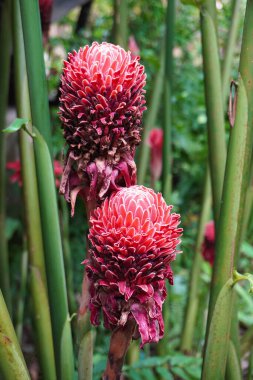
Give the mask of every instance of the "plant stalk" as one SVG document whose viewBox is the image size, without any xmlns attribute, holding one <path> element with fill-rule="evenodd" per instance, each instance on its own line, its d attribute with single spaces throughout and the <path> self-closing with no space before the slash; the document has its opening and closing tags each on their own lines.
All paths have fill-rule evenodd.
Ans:
<svg viewBox="0 0 253 380">
<path fill-rule="evenodd" d="M 181 350 L 187 352 L 191 352 L 193 342 L 194 330 L 196 323 L 196 319 L 198 310 L 200 282 L 200 273 L 202 260 L 201 253 L 202 246 L 205 226 L 208 221 L 210 217 L 211 205 L 211 192 L 210 173 L 207 169 L 205 179 L 203 194 L 201 211 L 198 228 L 193 260 L 190 274 L 188 299 L 186 305 L 186 310 L 184 318 L 184 323 L 182 335 L 181 340 Z"/>
<path fill-rule="evenodd" d="M 74 365 L 73 356 L 73 347 L 69 317 L 65 276 L 58 210 L 52 162 L 50 154 L 51 148 L 51 142 L 50 123 L 48 101 L 42 45 L 42 38 L 40 26 L 39 15 L 38 2 L 29 2 L 25 0 L 20 0 L 23 31 L 28 74 L 29 93 L 31 101 L 31 109 L 33 124 L 37 126 L 36 137 L 33 139 L 35 152 L 36 170 L 37 174 L 44 246 L 49 294 L 50 308 L 52 320 L 54 343 L 57 367 L 57 375 L 59 379 L 73 380 Z"/>
<path fill-rule="evenodd" d="M 222 91 L 224 102 L 224 109 L 226 108 L 226 104 L 229 92 L 231 76 L 231 72 L 234 54 L 236 42 L 238 36 L 240 17 L 240 12 L 241 0 L 233 0 L 232 7 L 232 18 L 230 26 L 227 40 L 225 50 L 224 60 L 222 66 Z"/>
<path fill-rule="evenodd" d="M 29 373 L 26 366 L 23 355 L 18 342 L 7 308 L 1 290 L 0 291 L 0 368 L 1 372 L 4 376 L 4 380 L 29 380 L 30 378 Z"/>
<path fill-rule="evenodd" d="M 173 50 L 174 40 L 175 18 L 175 0 L 171 0 L 167 2 L 166 17 L 165 49 L 165 62 L 164 85 L 164 109 L 163 132 L 163 162 L 162 185 L 162 190 L 163 196 L 166 202 L 169 203 L 171 198 L 172 186 L 172 111 L 171 96 L 172 92 L 173 70 Z"/>
<path fill-rule="evenodd" d="M 212 322 L 215 306 L 220 293 L 223 288 L 232 276 L 233 267 L 237 260 L 238 251 L 242 227 L 242 219 L 249 178 L 251 156 L 252 152 L 253 130 L 252 126 L 253 114 L 253 48 L 252 44 L 253 22 L 253 0 L 248 0 L 246 8 L 239 72 L 239 81 L 235 125 L 231 130 L 224 184 L 219 226 L 217 237 L 216 258 L 214 266 L 210 299 L 209 305 L 207 333 L 202 378 L 206 380 L 213 378 L 218 380 L 223 379 L 224 375 L 229 341 L 229 328 L 231 319 L 232 297 L 233 292 L 230 293 L 226 302 L 226 310 L 224 309 L 218 326 L 216 326 L 219 336 L 219 340 L 214 340 L 212 328 L 208 329 Z M 217 353 L 215 364 L 213 355 L 208 355 L 209 340 L 212 340 L 212 350 Z M 218 341 L 222 341 L 222 345 L 218 346 Z M 222 323 L 226 318 L 226 324 Z"/>
<path fill-rule="evenodd" d="M 120 45 L 122 47 L 127 50 L 128 48 L 128 0 L 114 0 L 114 40 L 116 45 Z"/>
<path fill-rule="evenodd" d="M 48 298 L 42 234 L 38 193 L 33 145 L 31 137 L 23 130 L 19 132 L 23 188 L 23 194 L 25 209 L 28 248 L 29 254 L 29 265 L 31 269 L 30 276 L 30 283 L 35 317 L 35 322 L 37 334 L 37 342 L 39 353 L 40 363 L 43 376 L 48 379 L 56 379 L 56 373 L 51 322 Z M 19 1 L 13 0 L 13 37 L 14 55 L 16 94 L 17 113 L 19 117 L 29 119 L 31 118 L 25 58 L 22 28 Z"/>
<path fill-rule="evenodd" d="M 225 130 L 224 125 L 223 100 L 222 94 L 220 68 L 216 30 L 216 25 L 214 17 L 215 0 L 206 0 L 200 8 L 200 17 L 203 59 L 206 107 L 207 113 L 208 140 L 209 150 L 209 159 L 214 213 L 215 225 L 218 226 L 219 215 L 223 184 L 226 156 Z"/>
<path fill-rule="evenodd" d="M 0 98 L 0 288 L 2 291 L 10 313 L 11 313 L 11 297 L 9 273 L 8 251 L 5 230 L 6 208 L 6 151 L 5 142 L 6 135 L 2 131 L 5 127 L 7 106 L 9 87 L 10 56 L 11 54 L 11 31 L 10 24 L 11 0 L 5 0 L 1 6 L 0 17 L 0 44 L 1 48 L 0 71 L 0 81 L 1 85 Z"/>
<path fill-rule="evenodd" d="M 103 380 L 120 380 L 122 368 L 124 363 L 125 356 L 132 339 L 133 334 L 136 326 L 136 322 L 132 320 L 128 320 L 125 326 L 116 328 L 112 333 L 110 344 L 106 369 L 103 375 Z"/>
</svg>

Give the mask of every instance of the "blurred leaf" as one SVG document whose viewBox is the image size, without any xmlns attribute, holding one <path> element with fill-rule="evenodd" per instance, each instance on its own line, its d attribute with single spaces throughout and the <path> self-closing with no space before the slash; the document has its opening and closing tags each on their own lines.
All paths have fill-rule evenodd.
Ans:
<svg viewBox="0 0 253 380">
<path fill-rule="evenodd" d="M 171 369 L 174 374 L 178 376 L 179 376 L 180 379 L 185 380 L 192 380 L 192 377 L 186 373 L 185 372 L 182 368 L 178 367 L 173 368 Z"/>
<path fill-rule="evenodd" d="M 127 372 L 129 379 L 134 380 L 143 380 L 143 378 L 138 371 L 131 369 L 133 370 L 130 370 Z"/>
<path fill-rule="evenodd" d="M 6 220 L 5 231 L 7 240 L 9 240 L 13 237 L 14 233 L 20 230 L 21 224 L 19 220 L 17 219 L 7 217 Z"/>
<path fill-rule="evenodd" d="M 253 258 L 253 246 L 245 241 L 242 244 L 241 250 L 244 255 L 250 258 Z"/>
<path fill-rule="evenodd" d="M 18 131 L 25 125 L 30 121 L 28 119 L 16 118 L 7 128 L 3 129 L 3 132 L 6 133 L 13 133 Z"/>
<path fill-rule="evenodd" d="M 173 380 L 173 376 L 169 370 L 164 367 L 158 367 L 154 370 L 160 375 L 158 376 L 162 378 L 162 380 Z"/>
</svg>

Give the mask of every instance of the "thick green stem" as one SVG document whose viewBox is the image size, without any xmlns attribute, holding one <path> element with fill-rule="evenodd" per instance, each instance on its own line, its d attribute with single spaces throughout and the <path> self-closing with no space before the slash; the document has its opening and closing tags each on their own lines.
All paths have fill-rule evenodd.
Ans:
<svg viewBox="0 0 253 380">
<path fill-rule="evenodd" d="M 217 236 L 216 257 L 214 267 L 208 317 L 210 327 L 213 316 L 217 299 L 221 291 L 232 275 L 233 268 L 237 255 L 242 227 L 242 218 L 244 209 L 245 199 L 249 178 L 250 164 L 252 151 L 253 131 L 252 125 L 253 115 L 253 48 L 252 44 L 253 24 L 253 0 L 248 0 L 246 10 L 241 54 L 239 70 L 239 82 L 235 122 L 235 126 L 231 130 L 226 169 L 224 183 L 223 196 L 221 207 L 219 227 Z M 230 327 L 232 304 L 232 292 L 230 292 L 226 306 L 226 310 L 222 310 L 222 317 L 220 320 L 220 325 L 216 326 L 219 336 L 219 340 L 214 340 L 212 328 L 207 328 L 206 345 L 202 378 L 206 380 L 215 378 L 216 380 L 223 379 L 225 370 L 226 360 L 228 349 L 229 325 Z M 214 357 L 208 354 L 210 346 L 209 341 L 212 341 L 212 350 L 219 354 L 213 362 Z M 218 346 L 218 341 L 222 341 L 222 346 Z M 226 318 L 226 324 L 222 323 Z"/>
<path fill-rule="evenodd" d="M 7 243 L 5 233 L 5 216 L 6 198 L 5 194 L 6 178 L 6 162 L 5 135 L 1 130 L 5 128 L 9 83 L 9 75 L 10 63 L 11 45 L 10 16 L 11 0 L 5 0 L 1 6 L 0 19 L 0 44 L 1 48 L 0 71 L 0 81 L 1 85 L 0 96 L 0 288 L 2 291 L 10 312 L 11 312 L 11 298 L 9 274 L 9 269 Z"/>
<path fill-rule="evenodd" d="M 23 250 L 22 254 L 21 265 L 21 274 L 20 278 L 19 295 L 18 300 L 16 308 L 16 324 L 15 328 L 16 332 L 19 342 L 22 342 L 23 324 L 24 312 L 25 302 L 25 298 L 27 285 L 28 263 L 28 252 L 26 248 L 26 246 Z"/>
<path fill-rule="evenodd" d="M 34 142 L 36 165 L 36 169 L 38 181 L 40 207 L 47 274 L 50 306 L 52 320 L 54 343 L 57 367 L 57 374 L 59 379 L 72 380 L 74 368 L 72 338 L 68 310 L 67 295 L 61 238 L 53 168 L 49 150 L 51 145 L 50 136 L 50 125 L 48 101 L 44 65 L 41 34 L 39 17 L 38 2 L 29 2 L 25 0 L 20 0 L 22 21 L 28 74 L 29 93 L 31 101 L 31 110 L 33 123 L 38 128 Z"/>
<path fill-rule="evenodd" d="M 164 93 L 164 104 L 163 137 L 163 163 L 162 186 L 162 190 L 163 196 L 167 203 L 170 201 L 172 189 L 172 112 L 171 95 L 172 91 L 173 69 L 173 49 L 174 39 L 175 17 L 175 0 L 171 0 L 167 2 L 166 17 L 166 23 L 165 46 L 165 58 Z"/>
<path fill-rule="evenodd" d="M 196 324 L 196 320 L 198 309 L 199 300 L 200 282 L 200 274 L 202 259 L 201 255 L 201 251 L 203 240 L 205 225 L 209 219 L 210 215 L 211 207 L 211 191 L 210 174 L 208 169 L 206 173 L 203 195 L 202 205 L 198 228 L 196 243 L 192 264 L 189 283 L 189 290 L 188 299 L 186 305 L 186 310 L 184 319 L 184 323 L 181 341 L 181 350 L 188 352 L 192 351 L 192 345 L 194 333 L 194 329 Z"/>
<path fill-rule="evenodd" d="M 128 0 L 114 0 L 114 38 L 115 44 L 119 45 L 126 49 L 128 48 Z"/>
<path fill-rule="evenodd" d="M 61 195 L 60 199 L 61 217 L 61 222 L 62 240 L 63 246 L 64 262 L 66 277 L 68 300 L 70 314 L 76 313 L 77 307 L 73 286 L 73 273 L 71 253 L 69 241 L 69 211 L 65 200 Z"/>
<path fill-rule="evenodd" d="M 29 90 L 31 106 L 31 110 L 33 123 L 38 129 L 46 141 L 50 151 L 51 151 L 51 141 L 50 118 L 48 102 L 46 78 L 45 77 L 45 67 L 43 55 L 42 34 L 40 25 L 41 25 L 39 10 L 39 3 L 35 1 L 20 0 L 22 23 L 24 38 L 26 60 L 29 85 Z"/>
<path fill-rule="evenodd" d="M 250 352 L 249 361 L 248 369 L 247 380 L 252 380 L 253 374 L 253 347 Z"/>
<path fill-rule="evenodd" d="M 221 83 L 220 66 L 217 41 L 215 22 L 213 18 L 213 12 L 209 11 L 215 6 L 215 0 L 206 0 L 200 8 L 201 34 L 202 38 L 203 63 L 204 69 L 205 93 L 207 116 L 208 136 L 209 156 L 213 200 L 214 216 L 216 227 L 219 218 L 220 206 L 223 184 L 226 156 L 226 149 L 224 124 L 223 101 Z"/>
<path fill-rule="evenodd" d="M 138 184 L 144 185 L 149 159 L 149 147 L 147 143 L 150 131 L 155 125 L 156 118 L 158 113 L 162 91 L 162 86 L 164 74 L 164 53 L 161 56 L 161 63 L 160 68 L 157 73 L 155 79 L 153 89 L 148 107 L 147 108 L 146 115 L 144 121 L 144 125 L 143 129 L 142 140 L 139 153 L 139 157 L 137 162 L 138 174 Z"/>
<path fill-rule="evenodd" d="M 233 0 L 232 9 L 232 18 L 231 22 L 228 36 L 226 44 L 224 59 L 222 66 L 222 90 L 224 105 L 225 106 L 228 97 L 230 85 L 230 79 L 233 60 L 235 49 L 236 42 L 238 35 L 239 24 L 240 18 L 240 10 L 241 0 Z"/>
<path fill-rule="evenodd" d="M 23 355 L 18 342 L 5 302 L 1 290 L 0 293 L 0 370 L 3 375 L 5 380 L 29 380 L 30 378 L 24 359 Z"/>
<path fill-rule="evenodd" d="M 19 135 L 20 141 L 21 165 L 22 169 L 23 189 L 23 193 L 25 209 L 27 239 L 29 255 L 29 265 L 31 270 L 30 281 L 33 303 L 37 336 L 37 342 L 42 373 L 44 378 L 51 379 L 56 379 L 56 375 L 51 322 L 47 290 L 46 272 L 45 267 L 40 212 L 34 153 L 32 139 L 25 131 L 21 130 Z M 29 119 L 31 118 L 26 69 L 23 38 L 19 3 L 17 0 L 13 0 L 13 37 L 14 55 L 16 95 L 17 113 L 19 117 Z"/>
</svg>

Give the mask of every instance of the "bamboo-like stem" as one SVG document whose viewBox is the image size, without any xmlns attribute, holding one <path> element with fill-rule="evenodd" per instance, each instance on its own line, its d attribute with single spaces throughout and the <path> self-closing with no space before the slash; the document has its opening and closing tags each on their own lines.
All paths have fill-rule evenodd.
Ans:
<svg viewBox="0 0 253 380">
<path fill-rule="evenodd" d="M 215 225 L 217 226 L 219 216 L 222 191 L 226 158 L 226 149 L 224 124 L 223 101 L 221 83 L 220 67 L 215 22 L 213 18 L 213 11 L 211 11 L 215 5 L 215 0 L 206 0 L 200 8 L 200 17 L 202 44 L 205 87 L 205 93 L 207 116 L 208 135 L 209 157 L 213 202 Z"/>
<path fill-rule="evenodd" d="M 161 57 L 161 62 L 160 67 L 156 75 L 154 82 L 153 91 L 151 95 L 149 104 L 147 112 L 144 120 L 144 124 L 141 144 L 138 158 L 137 163 L 138 173 L 137 171 L 138 179 L 138 184 L 144 185 L 149 159 L 149 147 L 147 143 L 150 130 L 154 127 L 159 108 L 162 91 L 162 87 L 164 72 L 164 55 L 162 52 Z"/>
<path fill-rule="evenodd" d="M 225 50 L 224 60 L 222 66 L 222 90 L 224 105 L 225 106 L 228 97 L 230 85 L 230 79 L 233 59 L 235 48 L 236 42 L 238 35 L 239 24 L 240 18 L 240 10 L 241 0 L 233 0 L 232 9 L 232 18 L 230 26 L 227 40 Z"/>
<path fill-rule="evenodd" d="M 9 274 L 9 269 L 7 243 L 5 233 L 5 215 L 6 199 L 5 195 L 6 191 L 5 187 L 6 185 L 6 163 L 5 134 L 1 132 L 5 127 L 8 95 L 9 83 L 10 56 L 11 52 L 10 10 L 11 6 L 11 0 L 7 0 L 2 3 L 0 17 L 0 44 L 1 48 L 0 71 L 0 81 L 1 85 L 0 98 L 0 287 L 2 291 L 10 312 L 11 314 L 11 298 Z"/>
<path fill-rule="evenodd" d="M 21 130 L 19 135 L 23 184 L 23 193 L 25 209 L 28 248 L 29 254 L 29 263 L 31 270 L 31 275 L 30 282 L 34 309 L 36 317 L 35 322 L 37 334 L 37 342 L 42 373 L 44 378 L 51 379 L 56 379 L 56 374 L 51 323 L 47 290 L 46 272 L 45 267 L 43 245 L 37 182 L 36 177 L 35 161 L 32 140 L 25 131 Z M 19 117 L 29 119 L 31 118 L 29 97 L 26 70 L 26 65 L 19 3 L 17 0 L 13 0 L 13 35 L 14 57 L 17 113 Z"/>
<path fill-rule="evenodd" d="M 62 379 L 73 380 L 74 363 L 73 360 L 73 348 L 70 323 L 69 319 L 65 276 L 61 238 L 53 168 L 49 150 L 51 145 L 50 136 L 50 127 L 49 112 L 44 65 L 41 34 L 39 17 L 38 2 L 29 2 L 25 0 L 20 0 L 23 31 L 24 31 L 25 54 L 27 63 L 29 91 L 31 102 L 31 108 L 33 123 L 39 129 L 36 133 L 34 140 L 36 167 L 38 183 L 44 247 L 47 273 L 50 307 L 52 320 L 54 343 L 57 367 L 57 376 Z"/>
<path fill-rule="evenodd" d="M 242 355 L 244 355 L 250 350 L 253 345 L 253 326 L 251 326 L 243 336 L 241 340 L 241 349 Z"/>
<path fill-rule="evenodd" d="M 27 285 L 28 265 L 28 252 L 26 248 L 26 246 L 23 250 L 22 254 L 21 265 L 21 274 L 19 290 L 19 296 L 16 308 L 16 323 L 15 328 L 16 332 L 19 342 L 22 342 L 23 324 L 24 311 L 25 303 L 25 297 Z"/>
<path fill-rule="evenodd" d="M 60 198 L 61 219 L 62 241 L 63 245 L 64 263 L 66 276 L 66 280 L 68 299 L 69 309 L 71 314 L 75 313 L 77 309 L 77 306 L 74 293 L 73 284 L 73 272 L 71 256 L 71 252 L 69 242 L 69 213 L 67 205 L 65 200 L 61 195 Z"/>
<path fill-rule="evenodd" d="M 51 153 L 51 141 L 50 118 L 47 93 L 47 86 L 45 78 L 45 67 L 43 55 L 42 34 L 40 25 L 41 25 L 39 10 L 39 5 L 37 1 L 20 0 L 22 23 L 24 38 L 26 61 L 29 85 L 32 119 L 34 123 L 46 141 Z"/>
<path fill-rule="evenodd" d="M 164 85 L 164 109 L 163 132 L 163 161 L 162 184 L 162 191 L 164 199 L 168 203 L 170 202 L 172 187 L 172 136 L 171 138 L 172 130 L 172 112 L 171 97 L 172 91 L 173 69 L 173 49 L 174 39 L 175 17 L 175 0 L 171 0 L 167 2 L 166 17 L 166 22 L 165 45 L 165 62 Z"/>
<path fill-rule="evenodd" d="M 21 350 L 8 312 L 1 290 L 0 291 L 0 368 L 1 372 L 4 376 L 4 380 L 29 380 L 30 378 L 29 373 L 26 366 L 23 355 Z"/>
<path fill-rule="evenodd" d="M 114 0 L 114 38 L 115 44 L 119 45 L 126 49 L 128 48 L 128 0 Z"/>
<path fill-rule="evenodd" d="M 248 185 L 252 148 L 253 128 L 252 124 L 253 116 L 253 48 L 251 41 L 253 30 L 253 0 L 248 0 L 246 10 L 239 70 L 239 84 L 238 97 L 236 111 L 235 126 L 231 131 L 224 185 L 216 250 L 216 258 L 214 266 L 208 317 L 211 322 L 214 311 L 216 302 L 221 291 L 232 275 L 233 266 L 236 259 L 240 239 L 242 223 L 242 218 L 245 201 L 246 191 Z M 207 329 L 206 342 L 202 378 L 206 380 L 213 378 L 218 380 L 224 378 L 225 367 L 228 348 L 228 337 L 231 318 L 231 314 L 232 292 L 229 293 L 226 305 L 226 310 L 222 310 L 222 317 L 220 319 L 220 325 L 216 326 L 222 345 L 219 346 L 218 341 L 213 341 L 212 352 L 216 351 L 217 356 L 215 362 L 213 356 L 207 355 L 209 340 L 212 336 L 212 329 Z M 226 317 L 226 325 L 222 324 Z"/>
<path fill-rule="evenodd" d="M 203 192 L 202 205 L 197 234 L 196 245 L 194 251 L 194 255 L 190 274 L 188 299 L 186 305 L 186 313 L 185 311 L 183 330 L 181 340 L 181 350 L 188 352 L 192 351 L 192 345 L 194 330 L 196 323 L 196 319 L 198 308 L 199 295 L 200 275 L 200 270 L 202 261 L 201 252 L 205 226 L 206 222 L 209 220 L 211 208 L 211 190 L 210 175 L 209 170 L 206 170 L 205 183 Z"/>
<path fill-rule="evenodd" d="M 115 329 L 112 333 L 109 350 L 108 357 L 107 366 L 105 371 L 103 375 L 103 380 L 120 380 L 121 376 L 121 372 L 124 362 L 125 356 L 132 339 L 136 325 L 136 322 L 133 320 L 129 320 L 124 327 L 119 327 Z"/>
</svg>

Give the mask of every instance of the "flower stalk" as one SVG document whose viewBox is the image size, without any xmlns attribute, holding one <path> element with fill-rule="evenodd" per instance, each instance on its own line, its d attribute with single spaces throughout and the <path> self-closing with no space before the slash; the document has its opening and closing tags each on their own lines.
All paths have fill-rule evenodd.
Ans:
<svg viewBox="0 0 253 380">
<path fill-rule="evenodd" d="M 165 61 L 164 84 L 164 107 L 163 118 L 164 116 L 163 125 L 163 158 L 162 181 L 162 192 L 166 202 L 170 201 L 172 189 L 172 106 L 171 101 L 173 74 L 173 51 L 174 39 L 175 17 L 175 0 L 171 0 L 167 2 L 166 17 L 165 47 Z"/>
<path fill-rule="evenodd" d="M 64 266 L 57 201 L 56 196 L 52 162 L 50 154 L 51 148 L 51 141 L 50 122 L 47 91 L 42 44 L 42 35 L 40 27 L 40 21 L 38 3 L 21 0 L 20 2 L 22 23 L 24 35 L 25 54 L 27 65 L 29 92 L 31 103 L 31 111 L 33 123 L 38 129 L 33 140 L 35 153 L 36 170 L 37 174 L 41 215 L 43 238 L 47 275 L 50 306 L 57 368 L 57 375 L 59 378 L 72 380 L 74 368 L 73 357 L 73 348 L 70 323 L 69 318 Z"/>
<path fill-rule="evenodd" d="M 217 239 L 216 256 L 214 267 L 208 316 L 210 328 L 207 329 L 206 342 L 202 378 L 206 380 L 211 378 L 222 379 L 224 375 L 226 361 L 223 359 L 227 356 L 228 348 L 228 343 L 229 329 L 231 314 L 232 292 L 228 293 L 228 298 L 222 312 L 222 317 L 216 328 L 219 334 L 219 340 L 223 341 L 222 345 L 218 346 L 218 342 L 213 339 L 212 323 L 214 312 L 217 308 L 216 304 L 223 288 L 232 276 L 233 264 L 237 262 L 238 250 L 240 241 L 242 222 L 246 192 L 248 186 L 252 148 L 253 130 L 252 124 L 253 114 L 253 48 L 251 43 L 251 39 L 253 31 L 253 2 L 249 0 L 246 7 L 242 46 L 239 70 L 239 77 L 238 98 L 236 110 L 235 126 L 231 130 L 225 176 L 219 227 Z M 212 352 L 216 352 L 216 359 L 210 352 L 210 344 L 209 340 L 212 341 Z M 224 325 L 224 317 L 227 321 Z"/>
<path fill-rule="evenodd" d="M 5 232 L 6 194 L 6 163 L 5 134 L 1 132 L 5 128 L 9 81 L 10 56 L 11 54 L 11 34 L 10 30 L 11 6 L 11 0 L 6 0 L 1 4 L 0 21 L 0 44 L 2 52 L 0 62 L 0 81 L 1 85 L 0 98 L 0 287 L 2 291 L 10 313 L 11 313 L 11 294 L 10 289 L 9 268 L 7 242 Z"/>
<path fill-rule="evenodd" d="M 37 182 L 36 178 L 35 159 L 32 139 L 24 130 L 20 130 L 19 136 L 23 182 L 23 196 L 24 200 L 29 258 L 30 274 L 30 283 L 33 301 L 34 312 L 37 317 L 35 321 L 37 336 L 37 340 L 41 369 L 44 377 L 50 379 L 56 379 L 56 373 L 51 322 L 47 289 L 46 271 L 45 266 L 42 233 Z M 17 107 L 17 113 L 19 117 L 29 119 L 31 118 L 26 67 L 21 19 L 19 1 L 13 0 L 13 35 L 14 57 L 16 103 Z"/>
<path fill-rule="evenodd" d="M 113 27 L 114 41 L 116 45 L 119 45 L 125 49 L 127 49 L 128 45 L 128 0 L 114 0 L 114 23 Z"/>
<path fill-rule="evenodd" d="M 181 340 L 181 350 L 188 352 L 192 351 L 193 340 L 194 328 L 196 324 L 196 318 L 198 310 L 199 290 L 200 276 L 201 264 L 202 262 L 201 251 L 203 240 L 205 226 L 210 217 L 211 205 L 211 190 L 210 175 L 209 170 L 206 170 L 205 182 L 204 187 L 203 194 L 201 211 L 197 233 L 196 244 L 194 251 L 194 255 L 190 277 L 189 289 L 188 298 L 186 305 L 186 309 L 185 313 L 183 330 Z"/>
<path fill-rule="evenodd" d="M 11 319 L 6 306 L 1 289 L 0 291 L 0 359 L 0 366 L 1 374 L 3 374 L 5 380 L 30 380 L 29 373 L 25 363 L 23 355 L 16 336 L 15 331 L 12 324 Z"/>
</svg>

